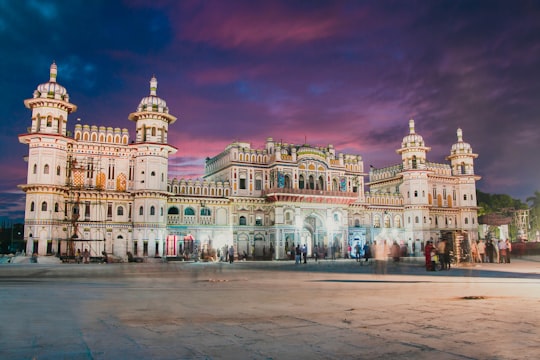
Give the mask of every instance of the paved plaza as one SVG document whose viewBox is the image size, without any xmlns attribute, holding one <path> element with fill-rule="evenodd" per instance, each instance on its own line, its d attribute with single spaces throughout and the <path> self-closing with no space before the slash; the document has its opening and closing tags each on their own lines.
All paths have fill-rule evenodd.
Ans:
<svg viewBox="0 0 540 360">
<path fill-rule="evenodd" d="M 384 262 L 363 266 L 351 260 L 309 262 L 299 265 L 286 261 L 218 263 L 66 264 L 0 264 L 0 359 L 383 359 L 537 359 L 540 355 L 540 258 L 513 259 L 512 264 L 484 264 L 454 268 L 449 271 L 426 272 L 420 261 Z"/>
</svg>

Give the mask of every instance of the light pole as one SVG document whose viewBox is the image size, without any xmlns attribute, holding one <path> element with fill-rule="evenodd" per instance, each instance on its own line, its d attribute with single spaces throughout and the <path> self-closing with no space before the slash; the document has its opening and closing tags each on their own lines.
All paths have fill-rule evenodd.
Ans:
<svg viewBox="0 0 540 360">
<path fill-rule="evenodd" d="M 14 238 L 15 225 L 13 224 L 11 228 L 11 236 L 9 250 L 11 252 L 13 252 L 14 248 L 13 246 Z M 17 231 L 17 236 L 20 236 L 21 234 L 21 232 L 19 231 Z"/>
</svg>

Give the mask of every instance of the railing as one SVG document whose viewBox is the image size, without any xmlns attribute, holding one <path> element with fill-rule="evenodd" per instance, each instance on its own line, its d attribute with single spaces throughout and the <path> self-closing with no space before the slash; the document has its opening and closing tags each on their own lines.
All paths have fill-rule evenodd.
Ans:
<svg viewBox="0 0 540 360">
<path fill-rule="evenodd" d="M 178 215 L 168 215 L 167 220 L 168 224 L 175 225 L 181 224 L 192 225 L 196 224 L 201 225 L 210 225 L 214 224 L 213 216 L 200 216 L 197 223 L 197 216 L 193 215 L 186 215 L 182 216 Z"/>
<path fill-rule="evenodd" d="M 280 194 L 303 195 L 315 195 L 324 196 L 345 197 L 357 197 L 359 193 L 355 192 L 332 191 L 322 190 L 307 189 L 287 188 L 271 188 L 263 191 L 264 196 L 271 194 Z"/>
<path fill-rule="evenodd" d="M 168 224 L 180 224 L 180 215 L 168 215 Z"/>
</svg>

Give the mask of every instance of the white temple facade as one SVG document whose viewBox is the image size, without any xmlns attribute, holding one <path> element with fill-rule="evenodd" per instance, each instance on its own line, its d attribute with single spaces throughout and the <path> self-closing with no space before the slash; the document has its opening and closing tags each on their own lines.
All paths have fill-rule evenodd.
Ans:
<svg viewBox="0 0 540 360">
<path fill-rule="evenodd" d="M 29 145 L 27 183 L 19 186 L 26 194 L 25 227 L 26 253 L 73 255 L 76 250 L 88 249 L 92 256 L 99 256 L 104 251 L 127 260 L 128 252 L 138 257 L 190 257 L 193 253 L 217 255 L 229 246 L 252 259 L 285 259 L 294 246 L 306 244 L 309 255 L 345 257 L 350 255 L 348 249 L 367 242 L 379 246 L 397 242 L 407 248 L 407 253 L 420 252 L 425 241 L 446 238 L 468 242 L 478 239 L 476 183 L 480 178 L 474 171 L 474 154 L 470 145 L 463 141 L 462 130 L 457 129 L 457 140 L 451 147 L 446 163 L 434 163 L 427 160 L 429 149 L 415 129 L 414 119 L 409 121 L 409 129 L 397 151 L 401 158 L 399 163 L 383 168 L 365 170 L 361 155 L 339 153 L 331 144 L 322 147 L 305 144 L 290 144 L 268 138 L 263 148 L 253 148 L 249 143 L 233 142 L 219 154 L 207 159 L 202 180 L 168 178 L 168 158 L 178 150 L 168 143 L 168 129 L 177 119 L 169 113 L 166 101 L 157 96 L 157 80 L 153 76 L 150 82 L 150 93 L 127 118 L 135 123 L 135 139 L 131 140 L 127 129 L 76 124 L 72 133 L 68 128 L 68 117 L 78 109 L 70 100 L 66 89 L 56 82 L 57 66 L 51 64 L 49 81 L 37 87 L 32 98 L 23 102 L 31 111 L 31 125 L 26 133 L 19 135 L 20 142 Z"/>
</svg>

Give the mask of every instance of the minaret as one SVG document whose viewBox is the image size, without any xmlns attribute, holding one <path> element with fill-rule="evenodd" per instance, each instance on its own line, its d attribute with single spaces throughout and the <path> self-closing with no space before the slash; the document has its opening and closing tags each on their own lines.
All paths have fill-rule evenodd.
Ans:
<svg viewBox="0 0 540 360">
<path fill-rule="evenodd" d="M 399 188 L 403 198 L 405 223 L 404 226 L 408 234 L 408 238 L 424 241 L 429 238 L 429 225 L 423 220 L 429 218 L 429 189 L 428 176 L 431 172 L 428 168 L 426 162 L 426 153 L 432 149 L 426 146 L 422 136 L 416 133 L 414 119 L 409 119 L 409 134 L 404 137 L 400 149 L 396 150 L 398 154 L 401 154 L 403 170 L 401 171 L 402 181 Z"/>
<path fill-rule="evenodd" d="M 173 146 L 167 143 L 168 126 L 176 121 L 176 117 L 170 114 L 166 102 L 157 96 L 157 80 L 154 75 L 150 81 L 150 95 L 142 99 L 136 111 L 130 114 L 128 118 L 136 123 L 136 141 L 129 146 L 134 147 L 134 186 L 133 219 L 134 225 L 142 230 L 134 234 L 134 239 L 141 243 L 148 240 L 148 256 L 163 255 L 167 221 L 167 198 L 168 158 L 170 154 L 176 153 L 177 149 Z"/>
<path fill-rule="evenodd" d="M 456 176 L 463 175 L 474 175 L 474 161 L 479 155 L 472 153 L 472 148 L 470 144 L 463 141 L 462 129 L 458 127 L 457 132 L 457 143 L 453 144 L 451 150 L 451 154 L 447 158 L 451 163 L 452 175 Z"/>
<path fill-rule="evenodd" d="M 26 251 L 30 254 L 34 252 L 44 255 L 49 252 L 58 252 L 59 239 L 63 236 L 62 228 L 65 202 L 64 196 L 66 181 L 67 155 L 68 149 L 73 140 L 67 137 L 67 125 L 68 115 L 78 109 L 75 105 L 69 102 L 69 96 L 65 88 L 57 83 L 57 67 L 54 61 L 50 68 L 50 74 L 49 81 L 38 86 L 34 92 L 32 98 L 24 101 L 25 106 L 32 110 L 31 125 L 26 133 L 19 135 L 19 141 L 29 146 L 27 179 L 26 184 L 18 186 L 26 193 L 25 226 L 25 239 L 27 243 Z"/>
<path fill-rule="evenodd" d="M 478 156 L 478 154 L 473 153 L 471 145 L 463 140 L 462 128 L 457 128 L 457 142 L 453 144 L 449 155 L 446 159 L 450 161 L 452 172 L 452 176 L 458 177 L 458 195 L 456 203 L 457 206 L 466 207 L 474 207 L 477 205 L 476 196 L 476 182 L 482 178 L 474 173 L 474 161 Z M 476 209 L 473 216 L 473 219 L 476 215 Z"/>
<path fill-rule="evenodd" d="M 50 77 L 48 82 L 39 85 L 33 94 L 33 98 L 25 100 L 24 103 L 27 108 L 32 109 L 32 126 L 28 129 L 28 133 L 37 133 L 55 134 L 65 136 L 67 135 L 67 122 L 68 114 L 76 111 L 77 107 L 69 102 L 69 96 L 65 88 L 57 83 L 57 65 L 53 62 L 50 67 Z"/>
<path fill-rule="evenodd" d="M 418 169 L 426 169 L 426 155 L 431 149 L 430 147 L 426 147 L 422 136 L 415 133 L 415 124 L 413 119 L 409 119 L 409 134 L 403 138 L 402 144 L 401 148 L 397 150 L 397 153 L 402 155 L 403 170 Z"/>
</svg>

